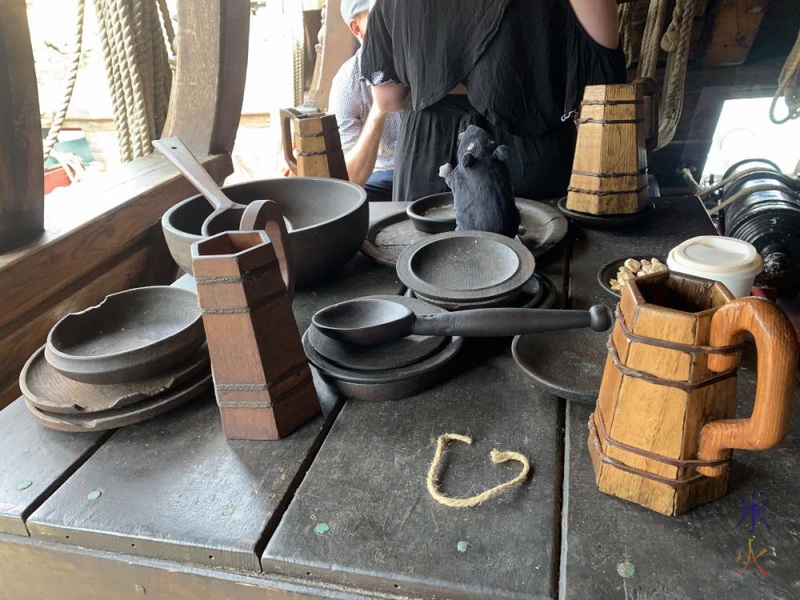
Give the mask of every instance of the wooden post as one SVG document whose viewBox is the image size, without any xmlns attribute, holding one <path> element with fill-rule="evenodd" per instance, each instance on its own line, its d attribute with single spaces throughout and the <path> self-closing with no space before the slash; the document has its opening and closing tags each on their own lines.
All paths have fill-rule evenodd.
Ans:
<svg viewBox="0 0 800 600">
<path fill-rule="evenodd" d="M 43 231 L 44 211 L 44 183 L 43 152 L 37 83 L 25 0 L 0 0 L 0 109 L 0 252 L 22 245 Z"/>
<path fill-rule="evenodd" d="M 177 68 L 163 137 L 177 136 L 197 155 L 228 153 L 232 151 L 241 114 L 247 67 L 250 17 L 250 3 L 246 0 L 178 0 L 179 25 L 178 32 Z"/>
<path fill-rule="evenodd" d="M 319 42 L 315 47 L 317 55 L 311 86 L 308 97 L 308 103 L 322 111 L 327 112 L 332 80 L 340 68 L 354 53 L 357 43 L 354 37 L 341 17 L 340 0 L 327 0 L 322 14 L 323 21 L 318 37 Z"/>
</svg>

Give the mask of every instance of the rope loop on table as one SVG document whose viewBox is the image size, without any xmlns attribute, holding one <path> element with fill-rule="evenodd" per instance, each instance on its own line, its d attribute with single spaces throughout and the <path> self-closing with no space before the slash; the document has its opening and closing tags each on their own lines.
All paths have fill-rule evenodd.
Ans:
<svg viewBox="0 0 800 600">
<path fill-rule="evenodd" d="M 454 498 L 446 496 L 438 489 L 437 474 L 447 444 L 451 441 L 458 441 L 468 444 L 473 444 L 473 439 L 468 436 L 452 433 L 445 433 L 438 438 L 436 451 L 428 473 L 426 482 L 428 491 L 435 500 L 444 505 L 457 508 L 477 506 L 512 487 L 520 484 L 527 478 L 530 471 L 530 462 L 524 455 L 511 451 L 492 450 L 490 457 L 494 464 L 499 464 L 514 460 L 521 463 L 523 467 L 520 473 L 514 479 L 494 487 L 472 497 L 460 498 Z"/>
</svg>

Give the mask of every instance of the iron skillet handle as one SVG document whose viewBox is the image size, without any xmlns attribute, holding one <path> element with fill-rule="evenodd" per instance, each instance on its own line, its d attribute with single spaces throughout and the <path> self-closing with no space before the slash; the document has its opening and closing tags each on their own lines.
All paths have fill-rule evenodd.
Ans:
<svg viewBox="0 0 800 600">
<path fill-rule="evenodd" d="M 558 330 L 590 327 L 596 331 L 606 331 L 611 325 L 613 321 L 610 310 L 605 305 L 596 305 L 587 310 L 562 310 L 515 308 L 498 308 L 476 309 L 433 315 L 425 315 L 418 317 L 413 326 L 413 334 L 430 335 L 480 337 L 506 336 Z"/>
<path fill-rule="evenodd" d="M 258 200 L 249 204 L 244 212 L 240 222 L 240 230 L 266 231 L 279 262 L 283 279 L 286 287 L 289 298 L 293 298 L 295 284 L 294 259 L 283 215 L 279 205 L 271 200 Z"/>
<path fill-rule="evenodd" d="M 726 346 L 744 342 L 744 331 L 750 332 L 755 339 L 757 351 L 757 373 L 758 379 L 752 416 L 747 419 L 723 419 L 706 424 L 700 431 L 698 454 L 699 460 L 716 460 L 728 457 L 731 449 L 761 450 L 773 447 L 780 443 L 788 432 L 795 383 L 794 375 L 798 359 L 797 337 L 789 320 L 777 306 L 763 298 L 742 298 L 718 308 L 711 321 L 710 344 L 716 347 Z M 708 368 L 717 373 L 737 367 L 740 353 L 709 355 Z M 699 473 L 710 477 L 719 476 L 725 472 L 725 466 L 705 466 L 696 468 Z"/>
<path fill-rule="evenodd" d="M 282 134 L 284 157 L 292 173 L 297 176 L 297 162 L 294 154 L 292 134 L 291 133 L 291 121 L 301 117 L 302 113 L 292 108 L 280 109 L 280 117 Z"/>
</svg>

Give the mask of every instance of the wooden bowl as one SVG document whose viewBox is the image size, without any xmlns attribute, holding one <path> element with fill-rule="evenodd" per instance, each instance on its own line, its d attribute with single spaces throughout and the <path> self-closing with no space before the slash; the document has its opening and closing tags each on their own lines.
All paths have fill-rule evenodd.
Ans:
<svg viewBox="0 0 800 600">
<path fill-rule="evenodd" d="M 603 289 L 610 294 L 618 298 L 621 297 L 619 293 L 611 289 L 609 282 L 611 279 L 615 279 L 619 269 L 629 257 L 639 261 L 645 259 L 649 260 L 653 258 L 658 258 L 662 263 L 666 264 L 665 258 L 658 256 L 648 255 L 650 256 L 633 256 L 614 260 L 607 263 L 598 270 L 597 278 L 598 282 Z"/>
<path fill-rule="evenodd" d="M 357 252 L 366 236 L 369 222 L 369 212 L 366 193 L 360 186 L 342 180 L 322 178 L 292 177 L 261 180 L 224 187 L 223 191 L 235 202 L 246 204 L 258 199 L 271 199 L 278 203 L 292 227 L 288 237 L 295 259 L 296 282 L 299 287 L 331 276 Z M 186 273 L 192 274 L 191 245 L 202 239 L 201 230 L 204 220 L 213 212 L 210 204 L 200 194 L 176 204 L 163 215 L 161 225 L 172 257 Z M 222 228 L 236 228 L 238 223 L 223 223 Z M 213 235 L 225 229 L 208 232 Z"/>
<path fill-rule="evenodd" d="M 456 215 L 452 192 L 444 192 L 423 197 L 414 201 L 407 207 L 406 212 L 416 229 L 429 233 L 439 233 L 456 230 Z"/>
<path fill-rule="evenodd" d="M 108 384 L 134 381 L 158 375 L 183 361 L 202 344 L 205 338 L 201 315 L 195 294 L 185 289 L 167 286 L 154 286 L 133 289 L 109 295 L 101 304 L 66 316 L 53 327 L 48 336 L 45 351 L 46 361 L 61 374 L 76 381 L 95 384 Z"/>
</svg>

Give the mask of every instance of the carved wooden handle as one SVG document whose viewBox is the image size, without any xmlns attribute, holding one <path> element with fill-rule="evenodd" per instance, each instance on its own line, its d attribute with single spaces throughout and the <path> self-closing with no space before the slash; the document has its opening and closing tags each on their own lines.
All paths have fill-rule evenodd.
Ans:
<svg viewBox="0 0 800 600">
<path fill-rule="evenodd" d="M 788 319 L 777 306 L 765 299 L 750 297 L 736 300 L 720 308 L 712 318 L 710 344 L 719 347 L 743 342 L 744 331 L 752 333 L 756 343 L 758 380 L 753 411 L 750 419 L 725 419 L 705 424 L 700 433 L 698 459 L 713 460 L 725 457 L 728 449 L 760 450 L 774 447 L 782 441 L 788 430 L 795 382 L 794 377 L 798 359 L 797 337 Z M 709 355 L 708 365 L 711 370 L 719 372 L 734 368 L 738 361 L 738 355 Z M 711 477 L 720 475 L 725 471 L 723 466 L 698 467 L 698 472 Z"/>
<path fill-rule="evenodd" d="M 248 205 L 242 216 L 240 223 L 240 230 L 266 231 L 279 262 L 283 278 L 289 298 L 293 298 L 295 284 L 294 261 L 286 227 L 281 208 L 274 200 L 256 200 Z"/>
<path fill-rule="evenodd" d="M 297 164 L 293 149 L 293 141 L 291 131 L 291 121 L 302 115 L 299 111 L 290 108 L 288 109 L 280 109 L 280 115 L 282 134 L 284 157 L 289 167 L 293 174 L 297 175 Z"/>
</svg>

